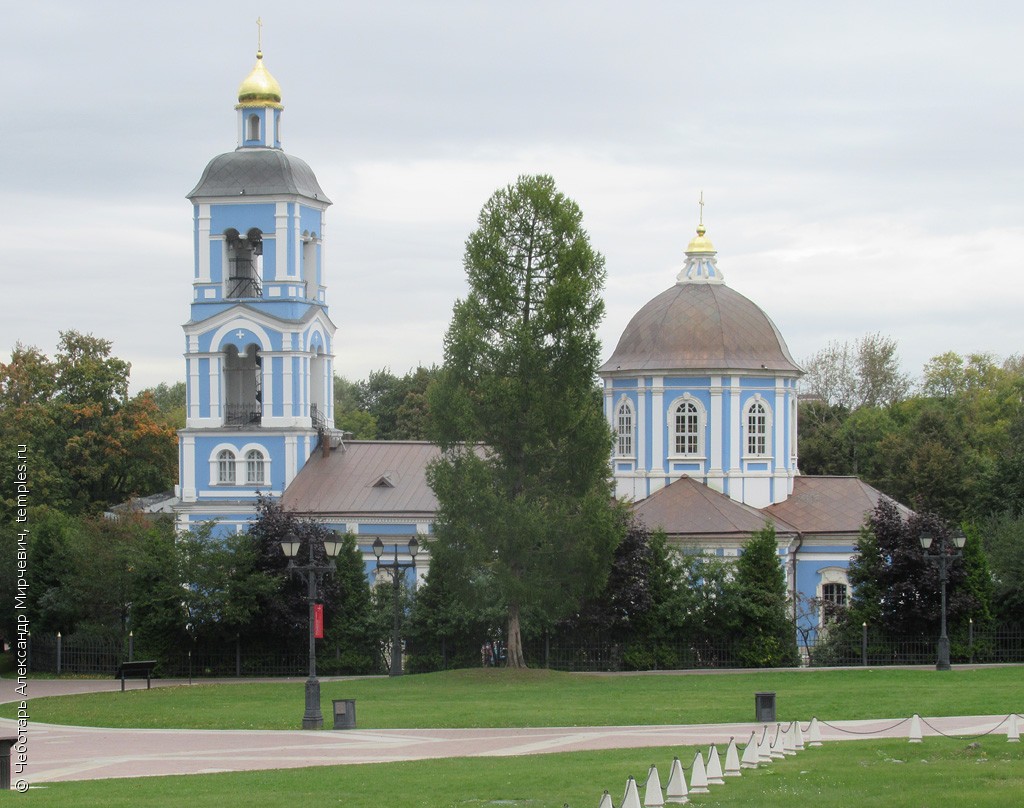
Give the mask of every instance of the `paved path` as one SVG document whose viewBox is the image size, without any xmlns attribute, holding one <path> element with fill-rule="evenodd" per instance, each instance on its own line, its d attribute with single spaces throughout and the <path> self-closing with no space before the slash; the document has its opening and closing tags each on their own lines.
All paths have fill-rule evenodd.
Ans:
<svg viewBox="0 0 1024 808">
<path fill-rule="evenodd" d="M 91 728 L 50 725 L 30 721 L 28 732 L 28 768 L 20 776 L 33 784 L 54 781 L 252 770 L 469 756 L 508 756 L 597 749 L 727 744 L 731 736 L 744 744 L 754 731 L 760 733 L 765 725 L 754 723 L 701 725 L 509 729 L 354 730 L 336 731 L 151 730 Z M 850 740 L 871 737 L 908 737 L 910 723 L 901 719 L 832 722 L 821 727 L 822 740 Z M 992 731 L 1006 716 L 925 718 L 922 734 L 980 735 Z M 88 681 L 30 681 L 32 696 L 119 689 L 119 683 Z M 14 721 L 0 719 L 0 735 L 15 735 L 18 727 Z M 13 683 L 8 680 L 0 681 L 0 701 L 13 693 Z M 995 732 L 1005 735 L 1007 726 L 1004 722 Z"/>
</svg>

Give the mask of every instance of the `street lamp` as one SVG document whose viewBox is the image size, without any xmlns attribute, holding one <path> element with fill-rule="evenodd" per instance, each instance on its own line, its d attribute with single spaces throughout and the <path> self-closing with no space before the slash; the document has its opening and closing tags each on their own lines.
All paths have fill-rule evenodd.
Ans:
<svg viewBox="0 0 1024 808">
<path fill-rule="evenodd" d="M 377 560 L 376 567 L 378 571 L 383 570 L 389 571 L 392 579 L 394 608 L 390 676 L 403 676 L 400 628 L 400 581 L 405 571 L 409 569 L 415 569 L 415 559 L 419 549 L 419 541 L 415 538 L 410 539 L 408 543 L 408 551 L 411 561 L 403 562 L 399 560 L 399 546 L 397 542 L 393 547 L 393 561 L 381 561 L 385 546 L 380 536 L 373 541 L 373 551 Z"/>
<path fill-rule="evenodd" d="M 328 559 L 326 563 L 317 563 L 315 556 L 315 540 L 311 538 L 308 543 L 309 551 L 309 563 L 304 565 L 295 564 L 295 559 L 302 543 L 292 534 L 288 534 L 280 543 L 283 554 L 288 558 L 288 570 L 307 584 L 307 598 L 309 610 L 309 675 L 305 687 L 305 713 L 302 720 L 302 729 L 320 729 L 324 723 L 320 705 L 320 685 L 316 673 L 315 640 L 315 607 L 318 596 L 318 591 L 324 576 L 333 574 L 336 569 L 334 560 L 340 552 L 343 542 L 335 540 L 325 539 L 320 542 Z"/>
<path fill-rule="evenodd" d="M 951 540 L 955 550 L 951 550 L 949 537 L 941 536 L 935 553 L 928 552 L 933 542 L 933 538 L 928 532 L 922 532 L 919 538 L 926 559 L 939 565 L 939 570 L 941 594 L 941 633 L 938 641 L 936 670 L 950 670 L 950 647 L 947 632 L 947 611 L 946 588 L 948 577 L 948 562 L 962 557 L 962 550 L 966 542 L 966 536 L 961 532 L 957 532 Z"/>
</svg>

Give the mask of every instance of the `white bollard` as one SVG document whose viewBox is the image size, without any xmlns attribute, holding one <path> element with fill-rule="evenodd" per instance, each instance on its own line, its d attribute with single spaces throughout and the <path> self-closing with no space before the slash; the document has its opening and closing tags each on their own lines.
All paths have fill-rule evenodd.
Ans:
<svg viewBox="0 0 1024 808">
<path fill-rule="evenodd" d="M 909 743 L 922 743 L 922 729 L 920 716 L 915 713 L 911 719 L 909 737 Z"/>
<path fill-rule="evenodd" d="M 771 742 L 768 736 L 768 728 L 765 727 L 758 745 L 758 763 L 770 763 L 772 759 L 770 752 L 771 752 Z"/>
<path fill-rule="evenodd" d="M 641 808 L 640 800 L 637 785 L 635 779 L 630 775 L 627 781 L 625 792 L 620 808 Z"/>
<path fill-rule="evenodd" d="M 645 808 L 661 808 L 665 804 L 659 775 L 656 766 L 652 764 L 649 770 L 645 789 L 644 804 Z"/>
<path fill-rule="evenodd" d="M 741 766 L 739 756 L 735 739 L 731 737 L 727 750 L 725 760 L 724 776 L 729 777 L 741 776 Z"/>
<path fill-rule="evenodd" d="M 770 743 L 770 757 L 773 759 L 782 759 L 786 756 L 783 749 L 784 741 L 784 736 L 782 731 L 781 724 L 777 724 L 775 734 Z"/>
<path fill-rule="evenodd" d="M 608 791 L 605 790 L 600 801 L 598 808 L 614 808 L 611 797 Z"/>
<path fill-rule="evenodd" d="M 756 769 L 759 763 L 758 750 L 758 743 L 756 739 L 756 732 L 752 731 L 751 737 L 747 743 L 741 758 L 741 767 L 748 769 Z"/>
<path fill-rule="evenodd" d="M 1007 742 L 1020 742 L 1020 734 L 1018 722 L 1018 715 L 1015 713 L 1010 715 L 1007 734 Z"/>
<path fill-rule="evenodd" d="M 798 752 L 805 750 L 805 739 L 801 725 L 799 721 L 795 721 L 795 746 Z"/>
<path fill-rule="evenodd" d="M 691 773 L 690 788 L 690 793 L 709 793 L 708 782 L 704 761 L 699 750 L 695 755 Z"/>
<path fill-rule="evenodd" d="M 708 751 L 706 771 L 707 780 L 709 785 L 723 785 L 724 783 L 721 761 L 716 745 L 712 745 Z"/>
<path fill-rule="evenodd" d="M 796 721 L 793 721 L 784 734 L 783 747 L 784 754 L 788 756 L 793 756 L 797 754 L 796 743 Z"/>
<path fill-rule="evenodd" d="M 683 770 L 679 758 L 675 756 L 670 768 L 670 773 L 666 789 L 666 802 L 674 804 L 684 804 L 689 802 L 687 787 Z"/>
<path fill-rule="evenodd" d="M 816 717 L 812 717 L 808 730 L 807 746 L 821 746 L 822 744 L 819 721 Z"/>
</svg>

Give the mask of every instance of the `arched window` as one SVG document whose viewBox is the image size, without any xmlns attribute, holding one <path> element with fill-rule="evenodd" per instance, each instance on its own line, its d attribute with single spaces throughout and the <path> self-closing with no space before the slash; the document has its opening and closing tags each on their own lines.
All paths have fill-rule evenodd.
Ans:
<svg viewBox="0 0 1024 808">
<path fill-rule="evenodd" d="M 623 400 L 618 408 L 616 418 L 616 432 L 617 436 L 616 455 L 623 457 L 631 457 L 634 453 L 634 421 L 632 404 L 627 400 Z"/>
<path fill-rule="evenodd" d="M 265 467 L 266 463 L 264 454 L 260 450 L 252 449 L 246 453 L 245 457 L 246 465 L 246 483 L 250 485 L 258 485 L 265 484 Z"/>
<path fill-rule="evenodd" d="M 246 140 L 251 141 L 261 141 L 261 124 L 259 116 L 256 114 L 250 114 L 247 119 L 247 129 Z"/>
<path fill-rule="evenodd" d="M 755 399 L 746 410 L 746 455 L 751 456 L 766 456 L 769 452 L 769 412 L 762 399 Z"/>
<path fill-rule="evenodd" d="M 234 485 L 236 481 L 236 470 L 235 472 L 236 458 L 234 452 L 229 449 L 224 449 L 217 454 L 217 483 L 223 485 Z"/>
<path fill-rule="evenodd" d="M 693 401 L 683 401 L 676 407 L 674 415 L 674 455 L 698 455 L 700 450 L 700 435 L 701 429 L 699 409 Z"/>
<path fill-rule="evenodd" d="M 257 228 L 251 228 L 246 234 L 241 234 L 233 228 L 229 228 L 223 234 L 226 251 L 225 256 L 227 270 L 225 274 L 226 282 L 224 296 L 230 299 L 262 297 L 262 275 L 263 241 L 262 232 Z"/>
</svg>

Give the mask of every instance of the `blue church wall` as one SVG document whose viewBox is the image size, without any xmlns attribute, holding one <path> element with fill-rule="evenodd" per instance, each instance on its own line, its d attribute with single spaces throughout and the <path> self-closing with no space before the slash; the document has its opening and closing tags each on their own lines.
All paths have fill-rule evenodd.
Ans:
<svg viewBox="0 0 1024 808">
<path fill-rule="evenodd" d="M 285 440 L 283 436 L 268 435 L 256 432 L 227 435 L 219 432 L 209 435 L 197 434 L 195 438 L 195 485 L 197 490 L 212 491 L 214 498 L 236 499 L 240 496 L 255 495 L 256 490 L 267 491 L 272 490 L 280 492 L 284 487 L 284 469 L 281 459 L 285 457 Z M 220 485 L 213 478 L 210 460 L 220 448 L 232 448 L 238 456 L 245 447 L 255 447 L 263 449 L 269 477 L 260 485 L 250 484 Z M 209 495 L 202 499 L 211 499 Z"/>
<path fill-rule="evenodd" d="M 276 205 L 272 202 L 265 203 L 229 204 L 219 204 L 211 205 L 210 216 L 210 229 L 211 235 L 219 235 L 232 228 L 243 234 L 247 233 L 251 228 L 257 228 L 266 236 L 273 237 L 276 231 Z"/>
<path fill-rule="evenodd" d="M 282 337 L 280 332 L 267 330 L 262 328 L 258 332 L 249 327 L 244 321 L 240 321 L 223 325 L 199 335 L 198 342 L 198 351 L 204 353 L 219 353 L 225 350 L 228 345 L 233 345 L 241 351 L 249 345 L 254 345 L 262 351 L 282 351 Z M 242 336 L 237 336 L 240 331 Z M 219 334 L 219 339 L 214 343 Z"/>
<path fill-rule="evenodd" d="M 269 107 L 251 107 L 243 110 L 243 146 L 252 147 L 264 146 L 267 141 L 267 133 L 272 136 L 270 140 L 275 148 L 280 148 L 281 144 L 277 137 L 279 130 L 279 121 L 281 110 Z M 254 114 L 260 121 L 260 138 L 253 139 L 246 137 L 250 131 L 248 121 Z"/>
<path fill-rule="evenodd" d="M 299 227 L 301 231 L 309 232 L 311 234 L 315 234 L 318 238 L 322 236 L 322 211 L 303 205 L 299 205 Z"/>
</svg>

